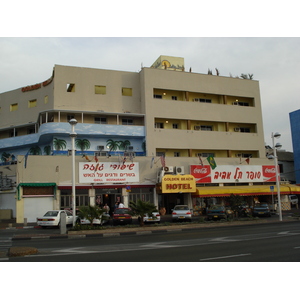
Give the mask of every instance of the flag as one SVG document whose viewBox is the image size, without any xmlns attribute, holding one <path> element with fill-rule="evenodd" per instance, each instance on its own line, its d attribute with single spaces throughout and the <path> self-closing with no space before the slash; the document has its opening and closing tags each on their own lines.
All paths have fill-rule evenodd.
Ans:
<svg viewBox="0 0 300 300">
<path fill-rule="evenodd" d="M 203 166 L 203 162 L 201 156 L 199 154 L 198 158 L 199 156 L 200 165 Z"/>
<path fill-rule="evenodd" d="M 247 163 L 248 165 L 250 162 L 250 158 L 249 157 L 245 160 Z"/>
<path fill-rule="evenodd" d="M 212 169 L 214 170 L 217 166 L 213 156 L 209 156 L 208 155 L 207 160 Z"/>
<path fill-rule="evenodd" d="M 152 168 L 154 164 L 154 155 L 151 160 L 150 168 Z"/>
<path fill-rule="evenodd" d="M 96 155 L 95 154 L 94 158 L 97 164 L 98 160 L 98 159 Z"/>
<path fill-rule="evenodd" d="M 160 158 L 161 158 L 161 163 L 163 168 L 166 166 L 165 157 L 163 154 Z"/>
<path fill-rule="evenodd" d="M 28 151 L 25 155 L 24 160 L 25 158 L 24 162 L 24 166 L 26 169 L 27 165 L 27 160 L 29 153 Z"/>
</svg>

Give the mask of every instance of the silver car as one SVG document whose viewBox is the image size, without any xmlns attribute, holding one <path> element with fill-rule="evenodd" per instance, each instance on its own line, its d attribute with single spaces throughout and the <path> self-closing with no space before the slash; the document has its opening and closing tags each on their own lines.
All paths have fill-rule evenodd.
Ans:
<svg viewBox="0 0 300 300">
<path fill-rule="evenodd" d="M 186 205 L 176 205 L 172 211 L 172 221 L 184 220 L 191 221 L 192 221 L 192 213 L 188 206 Z"/>
</svg>

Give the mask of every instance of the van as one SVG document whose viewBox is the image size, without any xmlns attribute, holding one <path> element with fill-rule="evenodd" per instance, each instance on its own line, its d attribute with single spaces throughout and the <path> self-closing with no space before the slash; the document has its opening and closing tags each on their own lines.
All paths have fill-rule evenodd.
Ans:
<svg viewBox="0 0 300 300">
<path fill-rule="evenodd" d="M 288 195 L 290 203 L 293 205 L 297 205 L 298 203 L 298 197 L 295 195 Z"/>
</svg>

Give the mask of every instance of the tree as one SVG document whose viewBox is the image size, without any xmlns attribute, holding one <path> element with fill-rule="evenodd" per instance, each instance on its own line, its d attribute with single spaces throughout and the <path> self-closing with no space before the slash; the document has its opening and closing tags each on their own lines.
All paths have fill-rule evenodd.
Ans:
<svg viewBox="0 0 300 300">
<path fill-rule="evenodd" d="M 128 146 L 131 144 L 129 140 L 124 140 L 126 141 L 119 141 L 118 144 L 120 150 L 126 150 L 127 149 L 127 145 Z"/>
<path fill-rule="evenodd" d="M 105 210 L 97 206 L 93 206 L 89 205 L 90 206 L 84 206 L 79 208 L 79 210 L 78 217 L 81 219 L 87 219 L 90 223 L 92 227 L 93 225 L 93 220 L 96 219 L 101 219 L 101 221 L 107 218 L 104 214 L 105 212 Z"/>
<path fill-rule="evenodd" d="M 75 146 L 81 150 L 81 152 L 85 152 L 83 151 L 86 150 L 90 148 L 90 144 L 89 140 L 85 139 L 76 139 L 75 142 Z"/>
<path fill-rule="evenodd" d="M 41 155 L 42 153 L 42 152 L 39 146 L 33 146 L 35 147 L 31 147 L 29 150 L 29 154 L 34 155 Z"/>
<path fill-rule="evenodd" d="M 238 216 L 240 206 L 244 203 L 243 197 L 239 195 L 237 195 L 231 194 L 228 201 L 231 208 L 234 212 L 234 215 L 237 216 Z"/>
<path fill-rule="evenodd" d="M 134 216 L 139 216 L 140 226 L 144 226 L 144 220 L 143 222 L 144 215 L 148 214 L 149 216 L 152 215 L 153 212 L 157 211 L 157 209 L 155 205 L 149 202 L 144 201 L 140 200 L 137 200 L 137 202 L 130 201 L 129 207 L 132 209 L 128 213 Z"/>
<path fill-rule="evenodd" d="M 54 138 L 53 142 L 55 150 L 57 150 L 57 151 L 65 149 L 67 144 L 65 140 L 61 139 Z"/>
<path fill-rule="evenodd" d="M 114 151 L 118 149 L 118 141 L 113 141 L 112 139 L 108 139 L 110 140 L 107 140 L 107 146 L 109 149 L 109 151 Z"/>
<path fill-rule="evenodd" d="M 51 153 L 51 147 L 52 146 L 48 145 L 46 146 L 45 146 L 43 150 L 45 154 L 46 155 L 50 155 Z"/>
<path fill-rule="evenodd" d="M 11 154 L 6 152 L 3 152 L 1 156 L 1 160 L 4 162 L 7 162 L 11 156 Z"/>
<path fill-rule="evenodd" d="M 244 74 L 242 73 L 240 77 L 243 79 L 247 79 L 252 80 L 253 78 L 253 74 Z"/>
</svg>

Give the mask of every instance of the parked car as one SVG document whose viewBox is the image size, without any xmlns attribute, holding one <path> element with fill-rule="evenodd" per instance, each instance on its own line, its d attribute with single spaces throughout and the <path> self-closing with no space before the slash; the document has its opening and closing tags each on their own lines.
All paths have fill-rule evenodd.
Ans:
<svg viewBox="0 0 300 300">
<path fill-rule="evenodd" d="M 93 221 L 93 225 L 103 225 L 109 222 L 110 215 L 108 213 L 104 213 L 103 216 L 104 216 L 102 219 L 102 215 L 99 219 L 94 219 Z M 80 219 L 80 224 L 85 225 L 89 225 L 90 223 L 90 221 L 86 219 Z"/>
<path fill-rule="evenodd" d="M 131 224 L 132 222 L 132 216 L 129 214 L 127 213 L 132 209 L 128 208 L 116 208 L 114 211 L 112 218 L 113 218 L 113 225 L 120 224 Z"/>
<path fill-rule="evenodd" d="M 172 211 L 172 219 L 173 223 L 175 221 L 182 220 L 186 220 L 191 222 L 192 220 L 192 213 L 188 206 L 186 205 L 176 205 Z"/>
<path fill-rule="evenodd" d="M 160 223 L 161 218 L 159 212 L 154 212 L 153 211 L 152 216 L 148 217 L 150 216 L 148 214 L 144 215 L 143 220 L 144 223 Z M 140 218 L 137 219 L 140 221 Z"/>
<path fill-rule="evenodd" d="M 73 223 L 73 217 L 72 213 L 68 210 L 51 210 L 53 211 L 49 211 L 44 214 L 43 217 L 37 218 L 37 225 L 42 227 L 43 228 L 50 226 L 59 226 L 60 224 L 61 215 L 64 213 L 66 214 L 66 225 L 72 225 Z"/>
<path fill-rule="evenodd" d="M 264 216 L 271 217 L 271 212 L 269 207 L 267 203 L 260 203 L 262 204 L 258 204 L 253 207 L 252 215 L 255 216 Z"/>
<path fill-rule="evenodd" d="M 227 219 L 227 216 L 225 207 L 220 205 L 214 205 L 207 209 L 207 219 L 210 220 L 223 219 Z"/>
<path fill-rule="evenodd" d="M 298 197 L 295 195 L 289 195 L 288 198 L 289 196 L 289 200 L 292 205 L 294 205 L 298 204 Z"/>
</svg>

